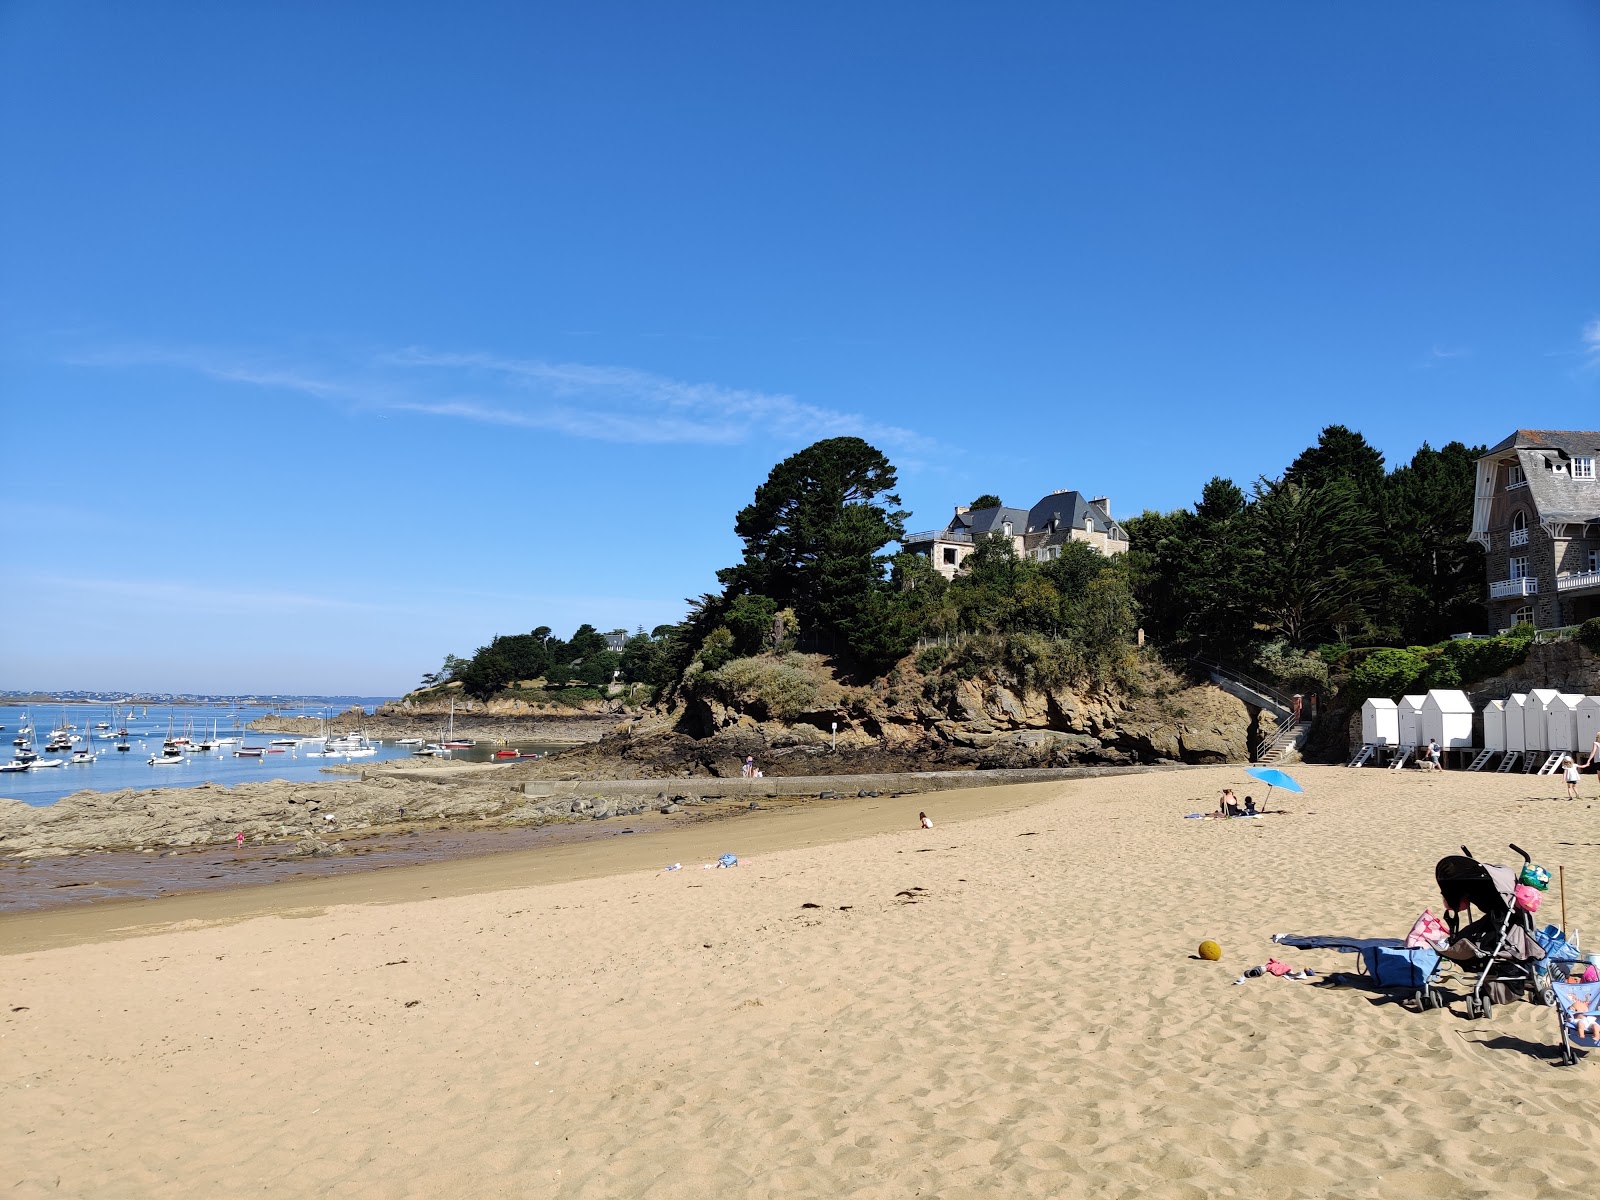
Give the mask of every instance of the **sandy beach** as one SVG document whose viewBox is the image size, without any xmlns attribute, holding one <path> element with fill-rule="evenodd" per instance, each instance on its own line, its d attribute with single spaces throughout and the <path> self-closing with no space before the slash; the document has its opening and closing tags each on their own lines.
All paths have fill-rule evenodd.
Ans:
<svg viewBox="0 0 1600 1200">
<path fill-rule="evenodd" d="M 1274 931 L 1400 937 L 1425 905 L 1438 909 L 1432 863 L 1464 842 L 1485 860 L 1504 861 L 1514 840 L 1550 869 L 1565 864 L 1570 923 L 1600 940 L 1600 849 L 1592 775 L 1575 805 L 1550 778 L 1295 767 L 1308 793 L 1273 799 L 1290 812 L 1258 820 L 1192 821 L 1227 784 L 1262 795 L 1237 766 L 788 808 L 590 843 L 133 904 L 100 905 L 0 919 L 0 1184 L 11 1196 L 746 1197 L 1066 1196 L 1245 1197 L 1589 1196 L 1600 1151 L 1600 1062 L 1557 1068 L 1552 1013 L 1520 1002 L 1477 1022 L 1453 1011 L 1420 1013 L 1366 991 L 1239 975 L 1274 952 Z M 1327 951 L 1278 956 L 1323 971 L 1353 969 L 1354 959 Z M 1192 958 L 1202 937 L 1222 943 L 1221 964 Z M 702 870 L 723 851 L 741 857 L 736 869 Z"/>
</svg>

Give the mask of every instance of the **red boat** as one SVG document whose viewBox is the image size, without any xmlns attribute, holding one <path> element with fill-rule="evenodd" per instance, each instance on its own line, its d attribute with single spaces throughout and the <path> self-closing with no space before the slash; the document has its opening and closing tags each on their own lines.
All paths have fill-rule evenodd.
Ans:
<svg viewBox="0 0 1600 1200">
<path fill-rule="evenodd" d="M 520 757 L 519 752 L 513 749 L 502 749 L 494 752 L 493 758 L 498 759 L 515 759 Z"/>
</svg>

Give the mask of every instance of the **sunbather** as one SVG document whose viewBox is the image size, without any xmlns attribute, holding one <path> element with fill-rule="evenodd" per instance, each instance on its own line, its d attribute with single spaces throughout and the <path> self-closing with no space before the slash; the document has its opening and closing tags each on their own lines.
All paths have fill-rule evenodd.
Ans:
<svg viewBox="0 0 1600 1200">
<path fill-rule="evenodd" d="M 1244 815 L 1240 806 L 1236 795 L 1232 788 L 1225 788 L 1222 792 L 1219 804 L 1219 808 L 1214 815 L 1221 817 L 1228 817 Z"/>
</svg>

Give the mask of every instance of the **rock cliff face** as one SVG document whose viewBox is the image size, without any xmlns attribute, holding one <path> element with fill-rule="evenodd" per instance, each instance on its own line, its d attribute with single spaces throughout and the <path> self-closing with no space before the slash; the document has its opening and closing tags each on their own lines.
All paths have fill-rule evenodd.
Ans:
<svg viewBox="0 0 1600 1200">
<path fill-rule="evenodd" d="M 1213 763 L 1246 760 L 1252 720 L 1249 708 L 1212 685 L 1186 686 L 1158 668 L 1146 667 L 1148 687 L 1139 698 L 1110 691 L 1024 690 L 983 678 L 964 679 L 946 688 L 944 702 L 928 701 L 915 680 L 851 690 L 826 680 L 817 693 L 826 703 L 777 720 L 760 701 L 742 703 L 695 695 L 667 711 L 633 716 L 597 743 L 560 754 L 533 768 L 541 776 L 562 778 L 632 778 L 658 776 L 735 776 L 748 755 L 769 775 L 803 775 L 952 768 L 1015 768 L 1160 762 Z"/>
</svg>

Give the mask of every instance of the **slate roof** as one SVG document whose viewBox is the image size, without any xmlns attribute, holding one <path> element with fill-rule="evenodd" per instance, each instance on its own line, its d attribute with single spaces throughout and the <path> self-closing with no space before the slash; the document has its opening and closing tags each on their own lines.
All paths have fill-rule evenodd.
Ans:
<svg viewBox="0 0 1600 1200">
<path fill-rule="evenodd" d="M 1068 529 L 1084 529 L 1087 516 L 1095 532 L 1103 533 L 1117 540 L 1125 540 L 1126 536 L 1110 516 L 1098 505 L 1092 503 L 1079 492 L 1067 490 L 1050 494 L 1041 499 L 1028 512 L 1025 528 L 1030 532 L 1047 531 L 1053 519 L 1057 521 L 1057 530 L 1046 544 L 1057 544 L 1066 540 Z"/>
<path fill-rule="evenodd" d="M 999 506 L 957 514 L 947 528 L 964 528 L 970 531 L 975 538 L 993 532 L 1000 532 L 1004 521 L 1011 520 L 1014 534 L 1020 534 L 1026 529 L 1029 513 L 1025 510 Z"/>
<path fill-rule="evenodd" d="M 1541 522 L 1583 523 L 1600 521 L 1600 479 L 1582 480 L 1571 478 L 1570 465 L 1572 457 L 1590 457 L 1600 463 L 1600 431 L 1518 430 L 1488 451 L 1482 458 L 1497 460 L 1514 450 L 1526 478 L 1528 489 Z"/>
</svg>

